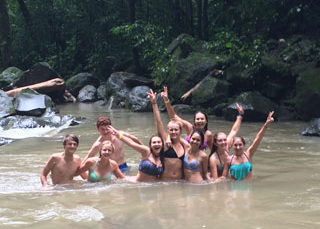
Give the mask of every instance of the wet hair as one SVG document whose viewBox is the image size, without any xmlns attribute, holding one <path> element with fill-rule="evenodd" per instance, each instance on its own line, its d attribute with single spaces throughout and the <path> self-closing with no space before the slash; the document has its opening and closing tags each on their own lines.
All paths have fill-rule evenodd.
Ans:
<svg viewBox="0 0 320 229">
<path fill-rule="evenodd" d="M 202 147 L 204 140 L 204 134 L 201 130 L 197 129 L 196 129 L 191 133 L 190 138 L 191 139 L 194 134 L 199 134 L 201 139 L 200 149 Z"/>
<path fill-rule="evenodd" d="M 214 133 L 213 139 L 213 143 L 215 144 L 213 144 L 211 152 L 208 158 L 210 159 L 211 156 L 217 151 L 217 147 L 215 143 L 217 142 L 217 137 L 221 134 L 225 134 L 223 132 L 219 132 L 215 134 Z"/>
<path fill-rule="evenodd" d="M 195 124 L 196 115 L 199 114 L 199 113 L 204 115 L 205 116 L 206 124 L 204 127 L 204 131 L 205 133 L 208 129 L 208 118 L 207 114 L 201 111 L 197 111 L 194 115 L 194 122 Z M 194 128 L 196 128 L 194 123 L 193 127 L 194 125 Z"/>
<path fill-rule="evenodd" d="M 96 124 L 98 129 L 100 126 L 106 126 L 111 125 L 111 120 L 106 116 L 102 116 L 98 118 L 98 119 Z"/>
<path fill-rule="evenodd" d="M 241 136 L 236 136 L 233 138 L 233 142 L 238 139 L 240 139 L 244 146 L 246 144 L 245 139 Z"/>
<path fill-rule="evenodd" d="M 151 136 L 149 141 L 149 145 L 150 151 L 152 154 L 151 143 L 151 142 L 154 137 L 158 137 L 160 138 L 162 143 L 162 147 L 160 153 L 160 157 L 161 165 L 164 171 L 165 168 L 164 163 L 163 150 L 164 152 L 164 144 L 163 140 L 161 136 L 157 134 L 155 134 Z"/>
<path fill-rule="evenodd" d="M 111 145 L 112 149 L 112 153 L 114 153 L 115 149 L 113 144 L 111 143 L 113 142 L 106 140 L 108 141 L 103 141 L 100 146 L 99 151 L 99 157 L 101 157 L 101 151 L 104 145 Z"/>
<path fill-rule="evenodd" d="M 79 140 L 77 136 L 73 134 L 68 134 L 64 137 L 63 141 L 63 145 L 64 147 L 67 143 L 67 141 L 71 140 L 76 142 L 78 146 L 79 144 Z"/>
<path fill-rule="evenodd" d="M 179 126 L 180 132 L 182 132 L 182 128 L 183 126 L 181 122 L 177 121 L 175 121 L 171 120 L 168 124 L 167 126 L 169 127 L 170 124 L 177 124 Z"/>
</svg>

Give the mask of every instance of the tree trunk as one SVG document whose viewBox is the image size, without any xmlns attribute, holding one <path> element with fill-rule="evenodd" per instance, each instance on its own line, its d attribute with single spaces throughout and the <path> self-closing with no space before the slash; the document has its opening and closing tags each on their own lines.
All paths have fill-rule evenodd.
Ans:
<svg viewBox="0 0 320 229">
<path fill-rule="evenodd" d="M 202 39 L 202 0 L 197 0 L 197 28 L 198 38 L 201 39 Z"/>
<path fill-rule="evenodd" d="M 193 36 L 194 36 L 194 27 L 193 20 L 194 22 L 193 9 L 193 5 L 192 0 L 186 0 L 188 1 L 186 5 L 187 5 L 187 15 L 189 15 L 189 19 L 190 35 Z"/>
<path fill-rule="evenodd" d="M 137 47 L 133 47 L 132 51 L 133 55 L 133 58 L 137 74 L 142 72 L 142 69 L 139 58 L 140 58 L 139 51 Z M 135 23 L 136 17 L 136 10 L 135 5 L 136 1 L 134 0 L 129 0 L 129 19 L 132 24 Z"/>
<path fill-rule="evenodd" d="M 204 0 L 203 5 L 203 25 L 204 39 L 208 41 L 209 37 L 208 32 L 208 25 L 209 27 L 208 23 L 209 25 L 208 20 L 208 0 Z"/>
<path fill-rule="evenodd" d="M 5 0 L 0 0 L 0 44 L 1 58 L 3 63 L 3 67 L 7 67 L 12 66 L 12 45 L 10 33 L 10 27 L 8 14 L 6 2 Z"/>
<path fill-rule="evenodd" d="M 35 32 L 34 31 L 32 23 L 32 19 L 28 9 L 23 0 L 18 0 L 19 6 L 25 22 L 27 29 L 28 32 L 30 36 L 34 43 L 34 47 L 41 56 L 41 48 L 40 42 L 39 42 L 37 37 L 36 36 L 37 33 Z"/>
</svg>

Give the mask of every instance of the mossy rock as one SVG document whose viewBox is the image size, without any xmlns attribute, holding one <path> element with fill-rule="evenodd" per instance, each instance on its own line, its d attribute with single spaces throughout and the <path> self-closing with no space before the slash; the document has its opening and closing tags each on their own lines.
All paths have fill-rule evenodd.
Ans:
<svg viewBox="0 0 320 229">
<path fill-rule="evenodd" d="M 12 88 L 12 86 L 11 86 L 14 82 L 20 78 L 23 73 L 24 72 L 20 69 L 15 67 L 10 67 L 6 69 L 0 74 L 0 89 L 7 90 L 13 89 Z"/>
<path fill-rule="evenodd" d="M 320 68 L 307 68 L 299 74 L 297 78 L 296 85 L 296 109 L 298 114 L 301 119 L 305 120 L 309 120 L 312 118 L 316 118 L 320 117 L 320 77 L 319 79 L 320 73 Z"/>
<path fill-rule="evenodd" d="M 186 58 L 178 61 L 170 67 L 169 71 L 169 75 L 164 84 L 168 86 L 170 95 L 171 95 L 175 98 L 179 98 L 185 93 L 193 87 L 212 71 L 218 67 L 218 61 L 215 55 L 209 54 L 193 53 Z"/>
</svg>

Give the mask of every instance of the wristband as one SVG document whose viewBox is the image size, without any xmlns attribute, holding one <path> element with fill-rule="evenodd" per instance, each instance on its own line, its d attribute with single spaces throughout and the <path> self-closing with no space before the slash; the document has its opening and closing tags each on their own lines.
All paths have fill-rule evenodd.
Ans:
<svg viewBox="0 0 320 229">
<path fill-rule="evenodd" d="M 119 137 L 120 133 L 118 132 L 117 131 L 114 135 L 117 137 Z"/>
<path fill-rule="evenodd" d="M 118 137 L 120 140 L 123 138 L 123 134 L 121 132 Z"/>
<path fill-rule="evenodd" d="M 242 117 L 243 119 L 244 114 L 239 113 L 237 117 Z"/>
<path fill-rule="evenodd" d="M 170 103 L 170 102 L 169 98 L 168 100 L 164 101 L 166 103 Z"/>
</svg>

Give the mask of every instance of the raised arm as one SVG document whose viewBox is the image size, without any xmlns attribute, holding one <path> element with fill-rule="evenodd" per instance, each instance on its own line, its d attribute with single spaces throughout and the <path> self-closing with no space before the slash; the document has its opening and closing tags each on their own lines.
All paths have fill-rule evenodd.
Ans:
<svg viewBox="0 0 320 229">
<path fill-rule="evenodd" d="M 178 121 L 182 123 L 188 137 L 193 131 L 193 125 L 189 122 L 183 119 L 176 114 L 170 102 L 168 95 L 168 90 L 166 86 L 164 86 L 164 89 L 162 93 L 161 91 L 161 97 L 163 98 L 166 108 L 166 109 L 171 120 Z"/>
<path fill-rule="evenodd" d="M 156 120 L 156 124 L 158 133 L 160 135 L 164 142 L 166 142 L 167 138 L 167 133 L 166 133 L 162 123 L 160 114 L 157 103 L 156 102 L 156 92 L 155 94 L 151 88 L 149 92 L 147 92 L 147 94 L 149 99 L 152 104 L 153 112 L 154 116 Z"/>
<path fill-rule="evenodd" d="M 242 106 L 237 103 L 236 104 L 238 112 L 239 113 L 233 126 L 232 127 L 230 132 L 227 137 L 227 141 L 228 149 L 231 148 L 233 140 L 233 139 L 237 134 L 239 132 L 240 128 L 244 113 Z"/>
<path fill-rule="evenodd" d="M 248 147 L 247 153 L 250 159 L 252 160 L 252 158 L 258 147 L 270 123 L 274 121 L 274 118 L 272 116 L 274 113 L 274 111 L 270 112 L 269 113 L 267 119 L 265 123 L 257 134 L 255 139 L 249 148 Z"/>
<path fill-rule="evenodd" d="M 77 175 L 86 174 L 86 172 L 90 170 L 90 169 L 94 164 L 96 159 L 92 158 L 87 159 L 83 164 L 82 162 L 82 164 L 78 170 L 77 171 L 75 175 L 77 176 Z M 86 179 L 89 177 L 85 176 L 87 177 L 83 177 L 81 178 Z"/>
<path fill-rule="evenodd" d="M 99 151 L 100 145 L 100 143 L 96 141 L 92 146 L 88 153 L 82 161 L 82 165 L 90 158 L 95 156 Z"/>
<path fill-rule="evenodd" d="M 150 152 L 150 148 L 144 145 L 138 140 L 141 144 L 138 143 L 131 138 L 130 137 L 129 138 L 127 133 L 117 131 L 116 129 L 111 126 L 108 126 L 108 130 L 115 136 L 119 138 L 118 139 L 122 140 L 121 141 L 129 146 L 140 153 L 141 153 L 142 158 L 147 158 Z M 137 139 L 136 136 L 135 139 Z"/>
</svg>

